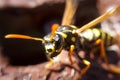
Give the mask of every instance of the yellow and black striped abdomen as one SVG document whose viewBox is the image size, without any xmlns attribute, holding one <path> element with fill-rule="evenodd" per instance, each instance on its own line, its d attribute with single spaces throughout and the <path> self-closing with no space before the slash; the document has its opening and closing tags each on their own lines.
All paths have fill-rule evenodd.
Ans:
<svg viewBox="0 0 120 80">
<path fill-rule="evenodd" d="M 91 45 L 95 46 L 93 44 L 99 39 L 103 40 L 104 42 L 104 46 L 107 47 L 113 44 L 114 44 L 114 38 L 108 34 L 99 29 L 95 28 L 91 29 L 89 29 L 87 30 L 81 34 L 80 35 L 82 39 L 81 43 L 84 45 L 84 44 L 88 44 L 88 46 Z"/>
</svg>

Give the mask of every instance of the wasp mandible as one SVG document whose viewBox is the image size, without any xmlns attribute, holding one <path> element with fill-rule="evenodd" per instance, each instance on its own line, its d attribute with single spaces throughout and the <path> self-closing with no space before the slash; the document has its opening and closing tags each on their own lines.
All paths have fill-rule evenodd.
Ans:
<svg viewBox="0 0 120 80">
<path fill-rule="evenodd" d="M 45 38 L 38 38 L 24 35 L 16 34 L 9 34 L 4 37 L 7 38 L 15 38 L 26 39 L 30 39 L 40 41 L 43 43 L 43 48 L 44 46 L 46 56 L 47 56 L 50 61 L 50 63 L 51 65 L 53 61 L 52 58 L 58 55 L 63 49 L 68 50 L 68 57 L 72 65 L 73 62 L 71 57 L 73 52 L 78 53 L 78 51 L 83 50 L 84 50 L 84 48 L 89 50 L 89 53 L 93 48 L 98 47 L 99 47 L 101 51 L 101 54 L 105 61 L 109 68 L 109 66 L 108 61 L 106 57 L 105 49 L 115 43 L 116 41 L 113 37 L 107 34 L 100 30 L 95 28 L 91 29 L 88 29 L 94 27 L 95 25 L 101 22 L 112 15 L 120 11 L 120 6 L 117 7 L 112 9 L 89 23 L 85 25 L 80 28 L 75 27 L 77 26 L 70 25 L 72 24 L 72 20 L 76 11 L 78 4 L 77 0 L 66 0 L 66 6 L 64 15 L 61 26 L 57 25 L 59 24 L 55 24 L 52 26 L 52 30 L 51 33 L 45 36 L 43 37 Z M 87 60 L 80 57 L 78 58 L 87 66 L 82 70 L 80 75 L 86 74 L 84 73 L 89 69 L 91 62 Z M 110 68 L 111 72 L 120 73 L 120 70 L 116 68 Z"/>
</svg>

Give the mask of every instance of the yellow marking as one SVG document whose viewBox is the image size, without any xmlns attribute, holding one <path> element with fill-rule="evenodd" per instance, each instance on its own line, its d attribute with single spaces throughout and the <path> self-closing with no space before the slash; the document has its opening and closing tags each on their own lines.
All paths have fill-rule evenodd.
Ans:
<svg viewBox="0 0 120 80">
<path fill-rule="evenodd" d="M 73 37 L 71 38 L 72 42 L 75 42 L 76 41 L 75 37 Z"/>
<path fill-rule="evenodd" d="M 101 43 L 101 39 L 98 39 L 95 43 L 95 45 L 99 45 Z"/>
<path fill-rule="evenodd" d="M 77 27 L 73 25 L 68 25 L 71 27 L 75 29 L 77 29 Z"/>
<path fill-rule="evenodd" d="M 75 34 L 76 32 L 76 30 L 74 30 L 73 29 L 72 34 Z"/>
<path fill-rule="evenodd" d="M 75 47 L 76 46 L 72 45 L 71 44 L 70 49 L 68 53 L 68 57 L 70 61 L 71 64 L 73 64 L 72 57 L 71 57 L 73 52 L 75 48 Z"/>
<path fill-rule="evenodd" d="M 90 67 L 91 63 L 89 61 L 85 60 L 83 60 L 83 63 L 86 64 L 86 67 L 82 69 L 79 77 L 81 78 L 87 71 Z"/>
<path fill-rule="evenodd" d="M 55 48 L 51 45 L 47 46 L 45 46 L 46 52 L 49 54 L 53 54 L 55 50 Z M 52 52 L 50 52 L 46 49 L 52 49 Z"/>
<path fill-rule="evenodd" d="M 67 38 L 67 35 L 61 32 L 55 32 L 58 34 L 62 35 L 63 38 Z"/>
<path fill-rule="evenodd" d="M 102 32 L 101 36 L 102 34 L 102 39 L 104 40 L 106 36 L 104 32 Z"/>
<path fill-rule="evenodd" d="M 100 35 L 100 31 L 97 29 L 93 29 L 93 32 L 96 38 L 98 38 Z"/>
<path fill-rule="evenodd" d="M 73 50 L 75 46 L 73 45 L 71 45 L 71 47 Z"/>
<path fill-rule="evenodd" d="M 90 41 L 93 39 L 93 33 L 91 29 L 88 29 L 88 30 L 82 33 L 81 35 L 83 36 Z"/>
<path fill-rule="evenodd" d="M 89 65 L 90 65 L 90 62 L 86 60 L 83 60 L 84 64 Z"/>
</svg>

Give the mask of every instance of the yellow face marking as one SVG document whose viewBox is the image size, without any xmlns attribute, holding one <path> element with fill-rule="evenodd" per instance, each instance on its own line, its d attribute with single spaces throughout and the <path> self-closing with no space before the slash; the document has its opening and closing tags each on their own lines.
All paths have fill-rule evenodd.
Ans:
<svg viewBox="0 0 120 80">
<path fill-rule="evenodd" d="M 93 31 L 95 35 L 95 37 L 99 37 L 100 35 L 100 31 L 97 29 L 93 29 Z"/>
<path fill-rule="evenodd" d="M 75 37 L 73 37 L 71 38 L 72 42 L 75 42 L 76 41 Z"/>
<path fill-rule="evenodd" d="M 50 45 L 46 45 L 45 48 L 47 53 L 49 54 L 53 54 L 55 50 L 54 46 L 52 44 Z M 47 51 L 50 50 L 52 51 Z"/>
</svg>

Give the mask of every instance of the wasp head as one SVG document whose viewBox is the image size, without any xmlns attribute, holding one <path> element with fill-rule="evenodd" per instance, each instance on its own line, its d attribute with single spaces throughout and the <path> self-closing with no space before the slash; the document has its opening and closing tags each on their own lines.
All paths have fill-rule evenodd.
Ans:
<svg viewBox="0 0 120 80">
<path fill-rule="evenodd" d="M 44 37 L 45 43 L 44 44 L 47 56 L 52 58 L 53 57 L 57 56 L 61 51 L 63 48 L 64 43 L 63 45 L 64 42 L 64 39 L 62 38 L 63 37 L 57 34 L 52 38 L 52 41 L 51 38 L 51 34 L 48 34 L 48 35 Z"/>
</svg>

